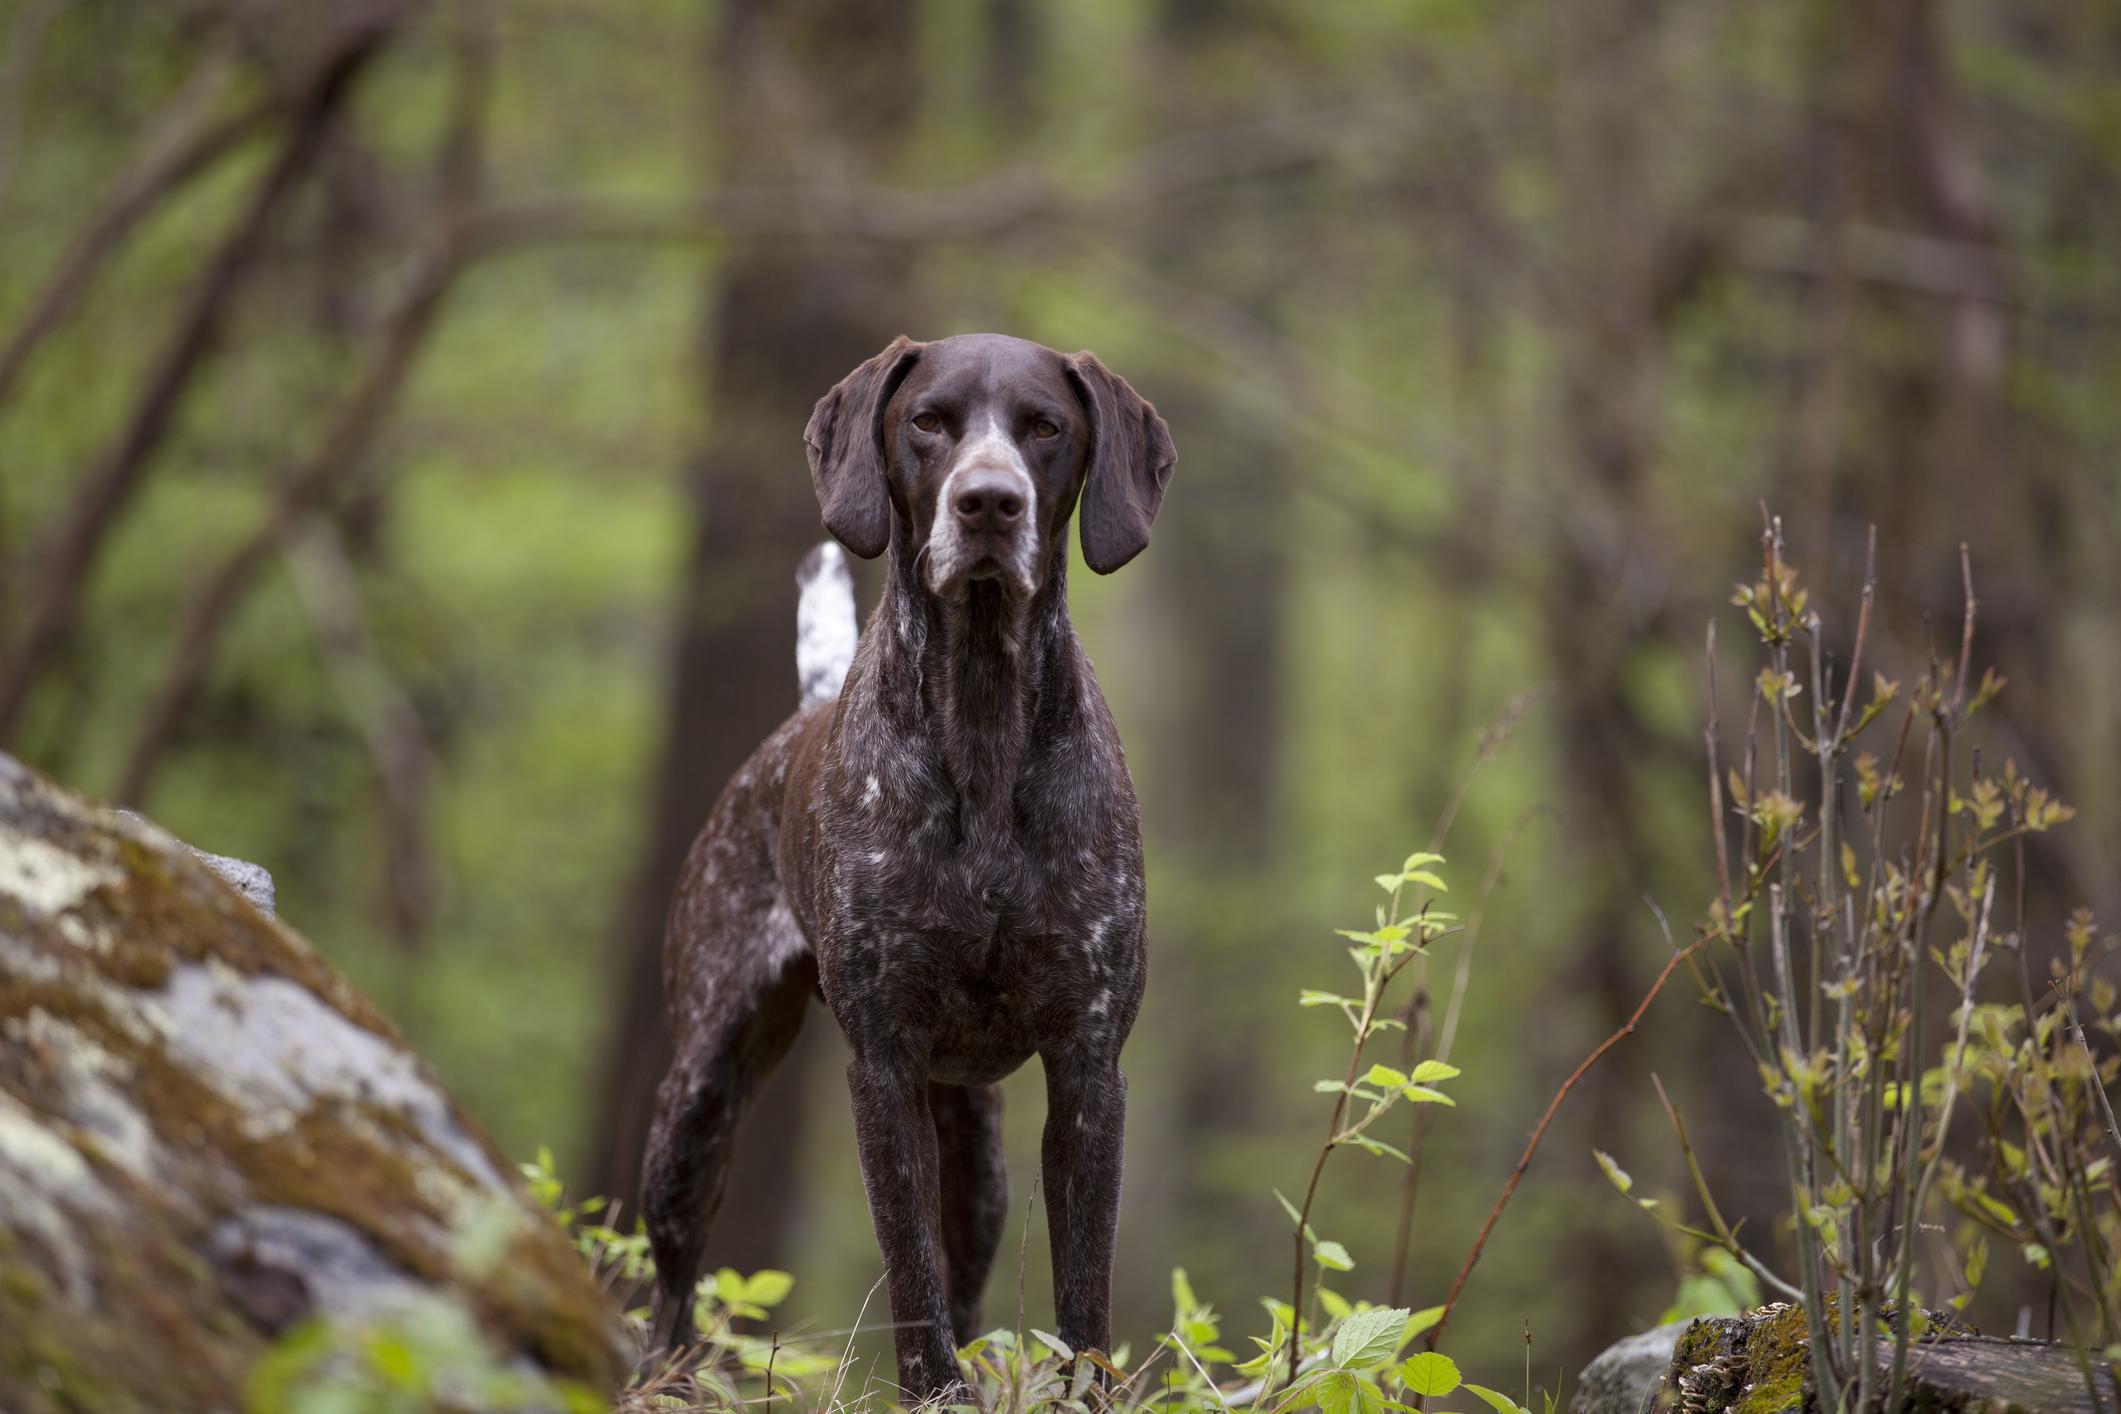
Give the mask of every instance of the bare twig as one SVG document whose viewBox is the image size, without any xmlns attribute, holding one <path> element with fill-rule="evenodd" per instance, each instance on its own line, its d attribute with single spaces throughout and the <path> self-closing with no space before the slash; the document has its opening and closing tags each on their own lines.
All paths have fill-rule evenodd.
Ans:
<svg viewBox="0 0 2121 1414">
<path fill-rule="evenodd" d="M 1450 1288 L 1438 1319 L 1427 1335 L 1427 1348 L 1434 1350 L 1463 1289 L 1478 1262 L 1488 1238 L 1523 1177 L 1557 1111 L 1575 1085 L 1607 1052 L 1631 1035 L 1680 963 L 1710 941 L 1725 935 L 1721 928 L 1697 938 L 1672 955 L 1627 1021 L 1586 1056 L 1565 1081 L 1549 1103 L 1475 1239 Z"/>
<path fill-rule="evenodd" d="M 1657 1097 L 1677 1138 L 1692 1181 L 1710 1222 L 1713 1234 L 1726 1250 L 1743 1263 L 1774 1291 L 1793 1299 L 1801 1299 L 1802 1293 L 1798 1288 L 1777 1275 L 1737 1239 L 1736 1231 L 1725 1219 L 1715 1203 L 1711 1190 L 1692 1147 L 1682 1118 L 1663 1087 L 1660 1078 L 1653 1072 L 1650 1078 Z"/>
</svg>

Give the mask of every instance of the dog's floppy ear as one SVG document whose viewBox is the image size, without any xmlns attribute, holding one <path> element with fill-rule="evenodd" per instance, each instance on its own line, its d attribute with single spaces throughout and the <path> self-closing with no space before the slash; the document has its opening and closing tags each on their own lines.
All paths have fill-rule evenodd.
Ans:
<svg viewBox="0 0 2121 1414">
<path fill-rule="evenodd" d="M 817 403 L 804 432 L 808 461 L 825 528 L 844 548 L 863 559 L 876 558 L 888 545 L 891 513 L 882 441 L 884 412 L 922 347 L 901 334 L 877 355 L 860 364 Z"/>
<path fill-rule="evenodd" d="M 1091 419 L 1091 444 L 1081 500 L 1081 541 L 1086 564 L 1099 575 L 1113 572 L 1135 557 L 1148 543 L 1150 531 L 1177 456 L 1166 423 L 1150 404 L 1086 350 L 1066 360 L 1068 374 Z"/>
</svg>

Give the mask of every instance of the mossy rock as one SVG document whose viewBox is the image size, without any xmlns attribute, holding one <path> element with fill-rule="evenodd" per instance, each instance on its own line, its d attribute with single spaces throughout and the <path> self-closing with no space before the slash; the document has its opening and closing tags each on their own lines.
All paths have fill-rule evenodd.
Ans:
<svg viewBox="0 0 2121 1414">
<path fill-rule="evenodd" d="M 442 1298 L 469 1312 L 495 1360 L 609 1392 L 629 1360 L 620 1318 L 564 1235 L 523 1193 L 506 1161 L 369 1004 L 301 938 L 258 910 L 172 837 L 144 821 L 97 808 L 0 756 L 0 1408 L 8 1411 L 238 1409 L 250 1367 L 279 1336 L 311 1317 L 358 1322 Z"/>
<path fill-rule="evenodd" d="M 1679 1336 L 1669 1367 L 1640 1408 L 1647 1414 L 1815 1414 L 1819 1404 L 1810 1377 L 1808 1325 L 1803 1308 L 1777 1302 L 1739 1317 L 1711 1317 L 1694 1320 Z M 1893 1414 L 2090 1414 L 2095 1407 L 2078 1353 L 2063 1344 L 1984 1337 L 1946 1316 L 1932 1315 L 1929 1327 L 1912 1346 L 1904 1395 Z M 1879 1374 L 1870 1408 L 1882 1411 L 1894 1349 L 1893 1334 L 1883 1321 L 1874 1350 Z M 2112 1410 L 2121 1391 L 2094 1354 L 2093 1372 L 2105 1410 Z M 1599 1414 L 1635 1414 L 1632 1410 L 1610 1409 Z"/>
</svg>

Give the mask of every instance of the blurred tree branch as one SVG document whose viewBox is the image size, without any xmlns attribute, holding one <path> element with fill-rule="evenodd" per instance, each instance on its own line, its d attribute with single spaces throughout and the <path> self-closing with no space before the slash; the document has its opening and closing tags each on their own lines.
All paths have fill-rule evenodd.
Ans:
<svg viewBox="0 0 2121 1414">
<path fill-rule="evenodd" d="M 1074 183 L 1047 164 L 1020 164 L 960 185 L 923 190 L 896 189 L 853 182 L 732 185 L 674 202 L 635 202 L 574 194 L 498 202 L 475 216 L 473 240 L 484 251 L 560 241 L 684 242 L 766 236 L 899 242 L 1000 239 L 1036 222 L 1090 223 L 1203 188 L 1309 171 L 1373 144 L 1418 133 L 1434 138 L 1403 105 L 1364 104 L 1211 127 L 1159 140 L 1122 157 L 1096 176 Z"/>
<path fill-rule="evenodd" d="M 123 431 L 86 477 L 38 552 L 32 555 L 23 627 L 0 660 L 0 741 L 9 735 L 47 658 L 67 632 L 105 536 L 138 487 L 172 425 L 189 387 L 214 350 L 227 309 L 256 266 L 273 218 L 306 173 L 316 149 L 341 108 L 356 76 L 386 43 L 402 13 L 398 6 L 370 5 L 342 15 L 312 68 L 277 158 L 252 193 L 198 283 L 172 335 L 149 372 L 144 389 Z"/>
<path fill-rule="evenodd" d="M 250 104 L 230 113 L 219 111 L 232 70 L 224 61 L 208 60 L 167 106 L 148 121 L 138 155 L 72 240 L 0 352 L 0 405 L 4 405 L 34 350 L 62 323 L 138 224 L 170 195 L 261 131 L 276 106 L 269 100 Z"/>
<path fill-rule="evenodd" d="M 409 948 L 419 946 L 433 911 L 438 876 L 426 817 L 435 757 L 416 707 L 382 663 L 363 618 L 358 577 L 339 535 L 327 517 L 313 516 L 284 552 L 299 596 L 315 626 L 318 643 L 347 713 L 371 760 L 383 803 L 382 846 L 389 919 L 397 941 Z"/>
<path fill-rule="evenodd" d="M 266 515 L 194 595 L 161 686 L 143 717 L 114 795 L 122 802 L 139 803 L 155 768 L 204 681 L 219 637 L 250 585 L 294 529 L 338 488 L 382 429 L 448 292 L 466 264 L 465 221 L 481 173 L 480 146 L 490 85 L 491 47 L 484 31 L 468 27 L 459 39 L 456 88 L 449 127 L 437 156 L 441 196 L 428 243 L 414 263 L 352 391 L 335 415 L 313 457 L 282 482 Z"/>
</svg>

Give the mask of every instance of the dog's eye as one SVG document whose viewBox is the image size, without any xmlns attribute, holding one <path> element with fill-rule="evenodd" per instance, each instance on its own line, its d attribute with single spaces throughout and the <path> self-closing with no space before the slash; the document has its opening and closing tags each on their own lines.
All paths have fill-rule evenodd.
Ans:
<svg viewBox="0 0 2121 1414">
<path fill-rule="evenodd" d="M 941 427 L 941 420 L 939 415 L 932 411 L 919 414 L 913 420 L 913 425 L 922 432 L 933 433 Z"/>
<path fill-rule="evenodd" d="M 1059 435 L 1061 429 L 1051 420 L 1041 418 L 1032 424 L 1033 435 L 1042 440 L 1049 440 Z"/>
</svg>

